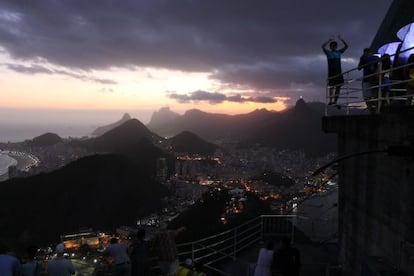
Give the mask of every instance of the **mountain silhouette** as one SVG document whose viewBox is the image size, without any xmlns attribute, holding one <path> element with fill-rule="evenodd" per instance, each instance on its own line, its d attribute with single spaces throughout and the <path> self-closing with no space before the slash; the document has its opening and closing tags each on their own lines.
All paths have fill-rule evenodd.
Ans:
<svg viewBox="0 0 414 276">
<path fill-rule="evenodd" d="M 2 193 L 0 193 L 0 239 L 5 238 L 9 241 L 25 243 L 45 243 L 59 240 L 59 235 L 79 231 L 79 227 L 92 227 L 97 230 L 112 230 L 121 225 L 133 225 L 137 219 L 159 208 L 160 200 L 167 192 L 165 187 L 153 180 L 153 176 L 140 165 L 121 155 L 107 154 L 109 155 L 95 155 L 79 159 L 55 171 L 24 178 L 15 178 L 2 182 Z"/>
<path fill-rule="evenodd" d="M 192 109 L 187 111 L 182 115 L 163 125 L 156 128 L 151 128 L 151 130 L 160 135 L 166 137 L 174 136 L 184 131 L 189 131 L 207 140 L 212 141 L 221 139 L 224 137 L 235 137 L 239 136 L 241 131 L 243 132 L 246 127 L 250 127 L 246 123 L 256 124 L 254 117 L 256 117 L 258 111 L 247 114 L 239 115 L 232 115 L 209 113 L 201 111 L 197 109 Z"/>
<path fill-rule="evenodd" d="M 118 126 L 131 119 L 131 116 L 127 113 L 125 113 L 120 120 L 114 123 L 107 125 L 99 127 L 92 132 L 92 136 L 100 136 L 112 129 Z"/>
<path fill-rule="evenodd" d="M 152 115 L 150 121 L 147 125 L 148 128 L 152 129 L 156 129 L 161 126 L 165 125 L 171 121 L 179 117 L 181 115 L 177 113 L 172 111 L 171 111 L 169 107 L 164 107 L 159 109 L 159 111 L 155 111 Z"/>
<path fill-rule="evenodd" d="M 43 134 L 32 139 L 29 143 L 32 146 L 40 146 L 38 147 L 46 146 L 50 146 L 59 143 L 63 141 L 61 137 L 54 133 L 52 133 L 48 132 L 48 133 Z"/>
<path fill-rule="evenodd" d="M 305 103 L 304 99 L 299 99 L 294 107 L 282 113 L 278 117 L 273 117 L 257 128 L 251 135 L 244 139 L 242 143 L 244 147 L 250 147 L 256 144 L 282 149 L 304 150 L 306 154 L 312 156 L 323 155 L 332 152 L 336 149 L 336 142 L 335 137 L 322 131 L 322 115 Z"/>
<path fill-rule="evenodd" d="M 150 141 L 157 141 L 161 139 L 157 134 L 153 133 L 143 124 L 139 120 L 135 119 L 131 119 L 108 131 L 102 135 L 98 137 L 85 140 L 78 143 L 82 146 L 87 148 L 92 151 L 105 152 L 116 152 L 128 150 L 128 148 L 136 146 L 138 142 L 144 138 Z"/>
<path fill-rule="evenodd" d="M 322 155 L 336 150 L 336 140 L 334 135 L 323 133 L 321 124 L 324 113 L 323 105 L 316 103 L 306 103 L 303 99 L 299 99 L 294 107 L 288 109 L 280 112 L 269 111 L 265 109 L 259 109 L 247 114 L 231 115 L 208 113 L 195 109 L 190 110 L 165 124 L 150 129 L 161 136 L 170 137 L 185 131 L 189 131 L 210 142 L 219 144 L 220 141 L 231 141 L 238 144 L 241 147 L 249 147 L 257 145 L 283 149 L 304 150 L 306 154 L 313 155 Z"/>
<path fill-rule="evenodd" d="M 150 131 L 146 126 L 136 119 L 131 119 L 110 130 L 99 137 L 82 140 L 77 140 L 69 142 L 69 146 L 76 147 L 82 147 L 92 153 L 98 152 L 101 153 L 114 153 L 124 155 L 134 162 L 141 164 L 139 165 L 150 173 L 155 174 L 156 170 L 156 160 L 159 158 L 166 158 L 169 169 L 174 168 L 173 164 L 174 160 L 173 156 L 165 152 L 160 148 L 154 145 L 159 143 L 162 139 L 162 138 Z"/>
<path fill-rule="evenodd" d="M 218 147 L 215 145 L 204 140 L 195 134 L 188 131 L 185 131 L 169 139 L 173 152 L 180 153 L 196 154 L 205 155 L 212 155 Z"/>
</svg>

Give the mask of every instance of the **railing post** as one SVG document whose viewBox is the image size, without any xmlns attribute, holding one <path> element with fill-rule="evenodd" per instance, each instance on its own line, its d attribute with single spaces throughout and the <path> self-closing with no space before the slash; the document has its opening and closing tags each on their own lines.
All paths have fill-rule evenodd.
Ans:
<svg viewBox="0 0 414 276">
<path fill-rule="evenodd" d="M 382 100 L 382 60 L 380 60 L 378 64 L 378 86 L 377 99 L 376 112 L 377 114 L 381 112 L 380 111 Z"/>
<path fill-rule="evenodd" d="M 345 72 L 346 76 L 344 82 L 345 80 L 345 89 L 346 93 L 345 94 L 346 98 L 345 102 L 346 106 L 346 114 L 349 115 L 349 109 L 350 93 L 349 84 L 350 74 L 349 72 Z"/>
<path fill-rule="evenodd" d="M 194 242 L 192 242 L 191 247 L 191 258 L 194 262 L 195 258 L 195 251 L 194 246 L 195 246 Z"/>
<path fill-rule="evenodd" d="M 237 245 L 237 228 L 238 230 L 237 226 L 234 231 L 234 245 L 233 249 L 234 253 L 233 251 L 233 256 L 234 260 L 236 259 Z"/>
<path fill-rule="evenodd" d="M 328 101 L 330 101 L 329 92 L 329 85 L 327 81 L 326 84 L 326 91 L 325 106 L 325 116 L 329 115 L 328 114 Z"/>
<path fill-rule="evenodd" d="M 260 235 L 261 239 L 259 240 L 263 241 L 263 237 L 264 225 L 263 226 L 264 222 L 263 224 L 264 217 L 262 216 L 260 216 L 260 230 L 261 228 Z"/>
</svg>

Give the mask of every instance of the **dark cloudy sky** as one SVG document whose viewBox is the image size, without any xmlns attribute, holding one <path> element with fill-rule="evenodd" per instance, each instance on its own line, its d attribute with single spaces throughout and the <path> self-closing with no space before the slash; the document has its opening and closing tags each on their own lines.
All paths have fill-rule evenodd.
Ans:
<svg viewBox="0 0 414 276">
<path fill-rule="evenodd" d="M 293 103 L 302 95 L 307 101 L 322 100 L 325 92 L 326 60 L 319 46 L 331 36 L 341 34 L 351 46 L 343 57 L 343 70 L 355 67 L 363 48 L 370 44 L 392 0 L 339 1 L 335 0 L 293 0 L 283 1 L 251 0 L 185 0 L 65 0 L 0 0 L 0 81 L 4 84 L 0 87 L 1 107 L 43 108 L 154 109 L 167 105 L 176 110 L 184 110 L 192 107 L 234 113 L 262 107 L 278 110 Z"/>
</svg>

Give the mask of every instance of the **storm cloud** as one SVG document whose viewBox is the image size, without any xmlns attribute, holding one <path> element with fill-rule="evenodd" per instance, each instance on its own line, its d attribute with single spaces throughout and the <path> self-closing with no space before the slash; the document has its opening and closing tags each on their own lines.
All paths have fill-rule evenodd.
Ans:
<svg viewBox="0 0 414 276">
<path fill-rule="evenodd" d="M 174 93 L 168 94 L 168 97 L 172 98 L 184 103 L 191 102 L 198 102 L 205 101 L 211 104 L 216 104 L 226 102 L 224 101 L 231 102 L 244 103 L 244 102 L 267 103 L 274 103 L 278 100 L 271 97 L 259 96 L 261 97 L 245 97 L 239 94 L 228 96 L 225 94 L 217 92 L 211 92 L 198 90 L 187 94 L 180 94 Z"/>
<path fill-rule="evenodd" d="M 104 79 L 98 78 L 91 76 L 89 76 L 87 72 L 76 72 L 65 70 L 60 69 L 48 68 L 44 66 L 36 64 L 32 64 L 28 66 L 23 65 L 19 64 L 9 64 L 5 63 L 7 64 L 2 64 L 10 70 L 20 73 L 27 74 L 57 74 L 69 76 L 73 78 L 79 79 L 85 81 L 95 82 L 97 83 L 109 85 L 114 85 L 118 82 L 108 79 Z"/>
<path fill-rule="evenodd" d="M 116 0 L 74 0 L 68 1 L 44 0 L 40 1 L 0 0 L 0 48 L 13 58 L 34 64 L 25 68 L 9 65 L 10 69 L 26 73 L 56 73 L 35 65 L 37 60 L 42 59 L 53 65 L 64 68 L 63 73 L 84 72 L 114 68 L 135 68 L 142 67 L 163 68 L 191 72 L 209 72 L 211 79 L 217 80 L 226 90 L 235 87 L 253 90 L 258 94 L 250 100 L 264 101 L 280 96 L 296 97 L 306 93 L 313 99 L 323 94 L 326 74 L 326 63 L 320 45 L 332 35 L 341 34 L 350 44 L 349 50 L 344 54 L 351 62 L 343 67 L 353 67 L 363 48 L 370 44 L 392 0 L 365 1 L 338 1 L 316 0 L 311 1 L 295 0 L 285 1 L 263 0 L 259 1 L 249 0 L 190 0 L 176 1 L 154 0 L 148 1 Z M 198 96 L 210 102 L 248 100 L 218 93 L 207 92 L 203 95 L 195 92 L 186 95 L 168 95 L 180 101 L 193 100 Z M 111 81 L 97 79 L 93 81 L 112 83 Z M 73 73 L 75 78 L 84 75 Z"/>
</svg>

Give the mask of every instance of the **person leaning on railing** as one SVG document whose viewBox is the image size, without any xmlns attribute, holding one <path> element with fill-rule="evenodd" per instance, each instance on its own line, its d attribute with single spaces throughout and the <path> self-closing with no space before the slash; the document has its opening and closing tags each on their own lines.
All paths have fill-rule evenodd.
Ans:
<svg viewBox="0 0 414 276">
<path fill-rule="evenodd" d="M 364 48 L 362 56 L 360 58 L 358 66 L 358 70 L 363 70 L 362 91 L 364 100 L 365 100 L 368 109 L 371 113 L 375 112 L 375 103 L 371 100 L 378 97 L 377 92 L 378 88 L 374 89 L 370 87 L 378 85 L 378 72 L 377 74 L 379 57 L 372 54 L 371 49 L 369 48 Z"/>
<path fill-rule="evenodd" d="M 386 106 L 390 104 L 390 99 L 389 101 L 390 96 L 391 84 L 390 76 L 391 68 L 391 58 L 389 54 L 384 54 L 381 58 L 381 91 L 382 97 L 384 97 L 385 99 L 382 104 Z"/>
</svg>

